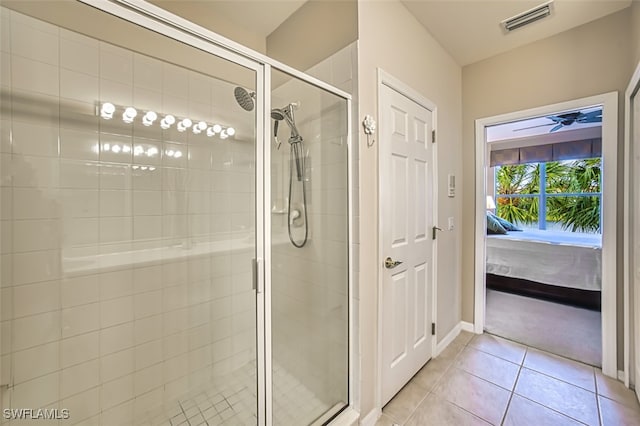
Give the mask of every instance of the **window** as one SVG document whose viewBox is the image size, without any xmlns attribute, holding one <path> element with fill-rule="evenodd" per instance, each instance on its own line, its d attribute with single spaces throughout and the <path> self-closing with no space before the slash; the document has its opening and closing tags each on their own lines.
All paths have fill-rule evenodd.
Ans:
<svg viewBox="0 0 640 426">
<path fill-rule="evenodd" d="M 495 170 L 496 215 L 524 227 L 542 229 L 564 230 L 572 232 L 601 233 L 601 158 L 594 158 L 499 166 Z"/>
</svg>

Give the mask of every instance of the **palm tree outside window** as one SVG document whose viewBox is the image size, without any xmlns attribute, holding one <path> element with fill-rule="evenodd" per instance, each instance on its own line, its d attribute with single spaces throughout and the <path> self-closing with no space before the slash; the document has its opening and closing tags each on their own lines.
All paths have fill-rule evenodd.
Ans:
<svg viewBox="0 0 640 426">
<path fill-rule="evenodd" d="M 588 158 L 588 159 L 556 161 L 497 166 L 495 173 L 496 215 L 524 227 L 531 228 L 590 233 L 601 233 L 601 158 Z"/>
</svg>

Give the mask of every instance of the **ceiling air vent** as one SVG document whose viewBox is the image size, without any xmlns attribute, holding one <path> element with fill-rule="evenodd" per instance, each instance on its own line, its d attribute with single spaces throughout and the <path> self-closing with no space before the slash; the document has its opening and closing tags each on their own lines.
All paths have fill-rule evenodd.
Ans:
<svg viewBox="0 0 640 426">
<path fill-rule="evenodd" d="M 509 32 L 527 25 L 551 15 L 552 9 L 552 1 L 548 1 L 548 2 L 524 12 L 507 19 L 501 22 L 506 32 Z"/>
</svg>

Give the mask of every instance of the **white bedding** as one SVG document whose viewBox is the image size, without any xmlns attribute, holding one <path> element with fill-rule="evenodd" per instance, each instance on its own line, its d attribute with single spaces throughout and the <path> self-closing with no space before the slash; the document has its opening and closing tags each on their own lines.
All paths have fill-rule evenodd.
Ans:
<svg viewBox="0 0 640 426">
<path fill-rule="evenodd" d="M 558 286 L 590 290 L 601 290 L 601 235 L 534 230 L 518 232 L 510 232 L 505 235 L 487 235 L 487 265 L 486 272 L 497 275 L 513 277 Z"/>
</svg>

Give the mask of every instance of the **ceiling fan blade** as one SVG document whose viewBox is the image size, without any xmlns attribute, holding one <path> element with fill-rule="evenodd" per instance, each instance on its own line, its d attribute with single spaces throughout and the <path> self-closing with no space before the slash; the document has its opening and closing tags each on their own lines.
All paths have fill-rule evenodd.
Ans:
<svg viewBox="0 0 640 426">
<path fill-rule="evenodd" d="M 528 127 L 517 129 L 513 129 L 513 131 L 519 131 L 536 128 L 548 126 L 554 125 L 556 123 L 550 123 L 546 124 L 540 125 Z"/>
<path fill-rule="evenodd" d="M 602 122 L 602 117 L 592 117 L 588 118 L 581 119 L 575 120 L 580 123 L 591 123 Z"/>
<path fill-rule="evenodd" d="M 582 113 L 582 114 L 580 118 L 586 118 L 588 119 L 596 117 L 601 117 L 602 115 L 602 110 L 600 109 L 601 110 L 590 111 L 592 112 Z"/>
<path fill-rule="evenodd" d="M 562 128 L 563 126 L 563 124 L 561 123 L 557 125 L 550 130 L 550 132 L 553 132 L 558 130 Z"/>
</svg>

